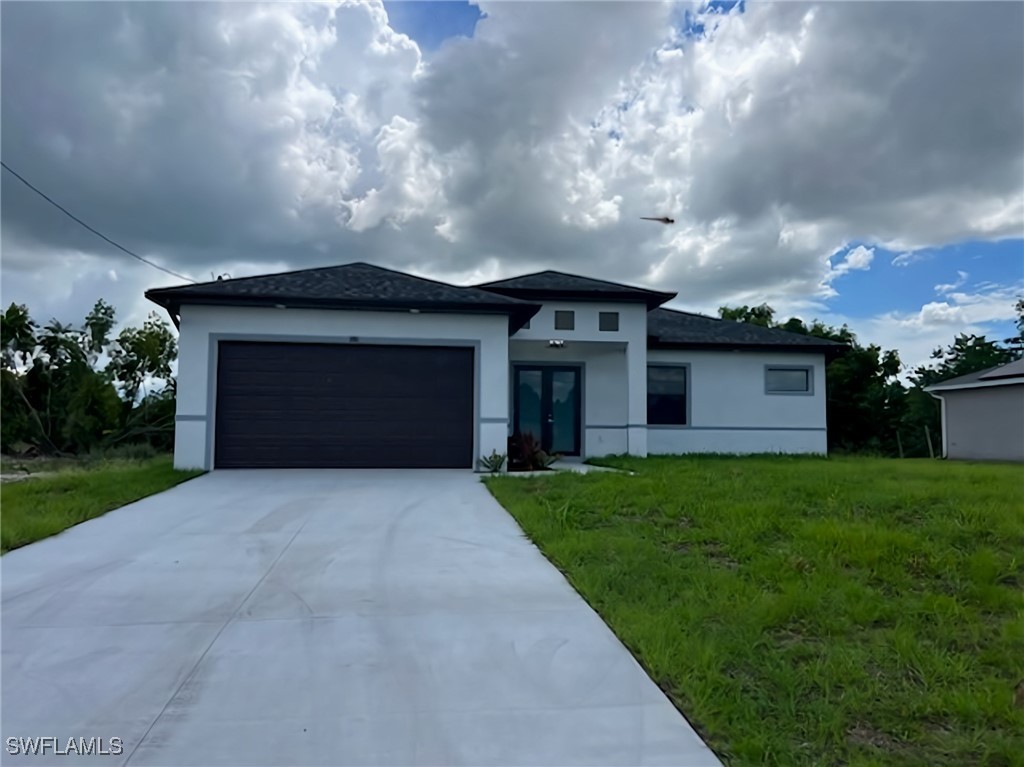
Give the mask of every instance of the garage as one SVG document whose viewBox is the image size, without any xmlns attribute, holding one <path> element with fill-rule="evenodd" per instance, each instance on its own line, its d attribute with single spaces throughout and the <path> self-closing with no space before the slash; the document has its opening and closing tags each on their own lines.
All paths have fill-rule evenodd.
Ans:
<svg viewBox="0 0 1024 767">
<path fill-rule="evenodd" d="M 473 455 L 474 391 L 474 349 L 469 347 L 221 341 L 217 350 L 214 467 L 219 468 L 471 468 Z"/>
</svg>

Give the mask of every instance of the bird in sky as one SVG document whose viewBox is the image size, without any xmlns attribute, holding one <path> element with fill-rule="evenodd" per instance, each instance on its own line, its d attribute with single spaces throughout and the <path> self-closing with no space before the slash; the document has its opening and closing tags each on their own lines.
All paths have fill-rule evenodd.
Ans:
<svg viewBox="0 0 1024 767">
<path fill-rule="evenodd" d="M 655 221 L 666 225 L 675 223 L 675 219 L 665 216 L 660 217 L 639 217 L 643 220 Z"/>
</svg>

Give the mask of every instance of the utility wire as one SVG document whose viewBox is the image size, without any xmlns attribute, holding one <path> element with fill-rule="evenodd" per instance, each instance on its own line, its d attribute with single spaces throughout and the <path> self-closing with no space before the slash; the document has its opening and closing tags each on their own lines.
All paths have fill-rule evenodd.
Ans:
<svg viewBox="0 0 1024 767">
<path fill-rule="evenodd" d="M 35 186 L 0 159 L 0 166 L 45 200 L 76 222 L 89 231 L 120 250 L 139 261 L 166 273 L 191 283 L 195 283 L 195 281 L 170 269 L 166 268 L 133 252 L 101 233 L 69 211 Z"/>
</svg>

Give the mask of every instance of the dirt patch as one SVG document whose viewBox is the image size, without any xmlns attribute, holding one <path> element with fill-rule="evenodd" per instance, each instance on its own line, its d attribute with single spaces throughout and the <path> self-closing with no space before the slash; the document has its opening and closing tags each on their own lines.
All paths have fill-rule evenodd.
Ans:
<svg viewBox="0 0 1024 767">
<path fill-rule="evenodd" d="M 903 748 L 904 743 L 892 736 L 865 723 L 859 723 L 847 730 L 846 737 L 849 744 L 856 746 L 865 746 L 890 752 L 894 752 Z"/>
<path fill-rule="evenodd" d="M 51 476 L 56 472 L 48 472 L 24 473 L 8 473 L 0 474 L 0 484 L 4 484 L 22 481 L 40 477 Z"/>
<path fill-rule="evenodd" d="M 692 548 L 690 544 L 685 542 L 670 542 L 662 545 L 662 549 L 666 552 L 671 554 L 684 555 L 689 554 Z"/>
<path fill-rule="evenodd" d="M 715 540 L 704 544 L 702 548 L 709 561 L 713 564 L 730 569 L 737 569 L 739 566 L 739 561 L 727 554 L 724 546 Z"/>
</svg>

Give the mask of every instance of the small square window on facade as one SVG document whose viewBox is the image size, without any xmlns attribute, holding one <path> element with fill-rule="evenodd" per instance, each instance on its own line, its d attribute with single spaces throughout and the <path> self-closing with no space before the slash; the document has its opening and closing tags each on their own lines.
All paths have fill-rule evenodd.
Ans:
<svg viewBox="0 0 1024 767">
<path fill-rule="evenodd" d="M 765 391 L 769 394 L 813 394 L 813 368 L 809 366 L 765 366 Z"/>
<path fill-rule="evenodd" d="M 574 330 L 575 324 L 574 311 L 568 310 L 556 310 L 554 314 L 554 328 L 557 330 Z"/>
<path fill-rule="evenodd" d="M 599 312 L 599 331 L 619 331 L 619 312 Z"/>
<path fill-rule="evenodd" d="M 530 329 L 531 324 L 531 320 L 527 320 L 523 325 L 521 329 Z"/>
</svg>

